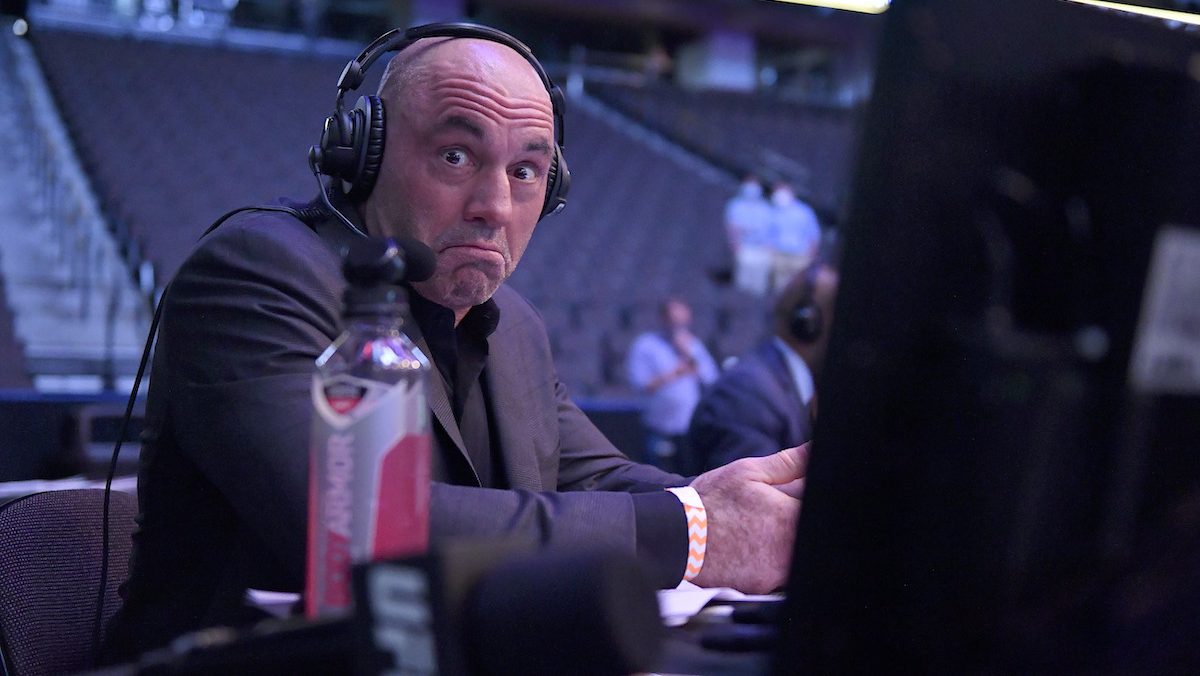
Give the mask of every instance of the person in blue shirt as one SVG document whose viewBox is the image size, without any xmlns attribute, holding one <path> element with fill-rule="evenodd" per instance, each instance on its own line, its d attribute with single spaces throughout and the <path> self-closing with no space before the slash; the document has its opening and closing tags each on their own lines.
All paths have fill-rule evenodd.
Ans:
<svg viewBox="0 0 1200 676">
<path fill-rule="evenodd" d="M 726 202 L 724 214 L 725 227 L 734 264 L 733 279 L 737 288 L 757 296 L 763 296 L 768 292 L 773 265 L 772 239 L 771 235 L 773 214 L 772 205 L 765 195 L 762 183 L 756 175 L 747 175 L 739 187 L 738 192 Z"/>
<path fill-rule="evenodd" d="M 811 266 L 818 255 L 822 235 L 819 221 L 813 209 L 797 197 L 791 185 L 786 182 L 778 182 L 771 195 L 772 215 L 770 234 L 770 246 L 773 251 L 772 290 L 779 290 L 794 277 Z"/>
<path fill-rule="evenodd" d="M 689 455 L 683 447 L 685 434 L 694 409 L 700 399 L 703 387 L 715 381 L 719 371 L 703 342 L 690 331 L 692 313 L 687 303 L 678 298 L 668 298 L 661 306 L 662 329 L 641 334 L 632 344 L 627 359 L 628 378 L 632 386 L 648 398 L 641 418 L 647 431 L 647 460 L 661 468 L 689 473 L 691 468 L 679 466 L 679 460 Z"/>
</svg>

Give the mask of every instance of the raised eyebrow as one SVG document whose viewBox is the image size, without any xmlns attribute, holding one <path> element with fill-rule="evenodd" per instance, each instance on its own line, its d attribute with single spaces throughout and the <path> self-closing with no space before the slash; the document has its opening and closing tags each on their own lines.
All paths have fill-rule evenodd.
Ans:
<svg viewBox="0 0 1200 676">
<path fill-rule="evenodd" d="M 446 118 L 439 122 L 435 129 L 436 131 L 440 131 L 444 129 L 459 129 L 469 133 L 478 139 L 482 140 L 485 134 L 482 128 L 466 118 L 461 116 L 454 115 Z"/>
<path fill-rule="evenodd" d="M 551 154 L 551 148 L 548 142 L 544 140 L 538 140 L 536 141 L 532 141 L 526 144 L 525 149 L 526 152 L 534 152 L 549 155 Z"/>
</svg>

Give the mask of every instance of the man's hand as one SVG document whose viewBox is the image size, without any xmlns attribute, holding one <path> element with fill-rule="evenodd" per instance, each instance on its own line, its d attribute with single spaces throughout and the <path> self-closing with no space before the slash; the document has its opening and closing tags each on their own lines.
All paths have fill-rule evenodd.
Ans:
<svg viewBox="0 0 1200 676">
<path fill-rule="evenodd" d="M 692 582 L 705 587 L 728 586 L 747 593 L 767 593 L 781 587 L 786 580 L 800 507 L 810 443 L 767 456 L 740 459 L 700 475 L 691 484 L 703 500 L 708 522 L 706 553 L 702 570 Z"/>
<path fill-rule="evenodd" d="M 680 360 L 673 372 L 674 378 L 678 378 L 696 373 L 698 370 L 697 362 L 693 359 L 689 358 L 685 358 Z"/>
<path fill-rule="evenodd" d="M 682 359 L 689 361 L 694 361 L 691 355 L 691 350 L 693 338 L 691 333 L 686 329 L 677 329 L 671 332 L 671 343 L 673 348 Z"/>
</svg>

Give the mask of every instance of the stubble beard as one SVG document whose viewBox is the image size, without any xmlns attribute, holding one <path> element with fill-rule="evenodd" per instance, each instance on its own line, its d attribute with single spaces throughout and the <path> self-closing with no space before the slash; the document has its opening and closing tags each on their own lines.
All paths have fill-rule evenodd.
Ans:
<svg viewBox="0 0 1200 676">
<path fill-rule="evenodd" d="M 435 274 L 427 281 L 413 284 L 414 288 L 426 298 L 453 310 L 466 310 L 487 301 L 516 267 L 506 239 L 495 231 L 475 232 L 452 229 L 437 237 L 433 243 L 434 251 L 443 251 L 446 247 L 458 244 L 489 244 L 499 249 L 504 261 L 503 266 L 469 262 L 459 263 L 448 261 L 440 254 Z"/>
<path fill-rule="evenodd" d="M 431 279 L 413 284 L 414 289 L 424 297 L 430 300 L 453 310 L 465 310 L 487 301 L 495 292 L 507 276 L 494 277 L 478 266 L 466 265 L 454 270 L 436 271 Z"/>
</svg>

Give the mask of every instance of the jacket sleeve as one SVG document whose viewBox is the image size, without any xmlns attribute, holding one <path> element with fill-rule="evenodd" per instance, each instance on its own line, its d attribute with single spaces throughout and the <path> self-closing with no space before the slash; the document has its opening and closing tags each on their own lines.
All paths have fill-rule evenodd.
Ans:
<svg viewBox="0 0 1200 676">
<path fill-rule="evenodd" d="M 658 588 L 674 587 L 683 579 L 687 550 L 686 522 L 681 504 L 673 495 L 663 490 L 638 494 L 602 491 L 559 492 L 493 489 L 434 483 L 431 510 L 431 531 L 434 537 L 470 537 L 493 538 L 501 536 L 539 546 L 574 548 L 611 548 L 636 556 L 650 580 Z"/>
<path fill-rule="evenodd" d="M 645 464 L 635 463 L 615 448 L 571 400 L 561 383 L 556 383 L 560 438 L 559 489 L 572 492 L 556 494 L 573 499 L 593 496 L 603 499 L 622 498 L 632 506 L 632 513 L 621 515 L 621 521 L 604 525 L 614 533 L 632 533 L 633 539 L 622 544 L 626 550 L 634 553 L 656 588 L 674 588 L 683 578 L 688 550 L 687 521 L 682 505 L 674 495 L 665 491 L 665 487 L 688 485 L 688 479 Z M 575 532 L 583 545 L 596 533 L 589 524 L 616 517 L 618 513 L 607 508 L 590 516 L 580 513 L 581 519 L 573 525 L 584 529 Z"/>
<path fill-rule="evenodd" d="M 780 440 L 786 433 L 786 424 L 778 414 L 778 407 L 762 389 L 755 386 L 749 373 L 734 370 L 726 373 L 706 395 L 694 411 L 688 432 L 688 444 L 704 462 L 704 470 L 721 466 L 739 458 L 770 455 L 784 447 Z"/>
</svg>

